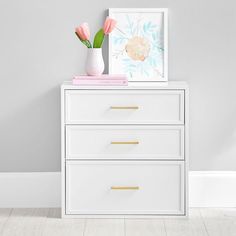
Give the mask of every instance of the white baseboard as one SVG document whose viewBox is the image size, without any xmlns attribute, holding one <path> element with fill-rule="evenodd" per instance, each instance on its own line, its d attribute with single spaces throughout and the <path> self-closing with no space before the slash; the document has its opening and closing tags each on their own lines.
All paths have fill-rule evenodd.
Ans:
<svg viewBox="0 0 236 236">
<path fill-rule="evenodd" d="M 60 176 L 61 176 L 59 172 L 28 172 L 26 173 L 0 173 L 0 208 L 14 208 L 21 207 L 19 208 L 50 207 L 60 207 Z"/>
<path fill-rule="evenodd" d="M 60 207 L 60 193 L 61 195 L 60 186 L 60 172 L 34 172 L 32 173 L 0 173 L 0 208 L 6 208 L 23 207 L 27 208 L 34 207 Z M 189 177 L 189 195 L 190 207 L 236 207 L 236 171 L 191 171 Z"/>
<path fill-rule="evenodd" d="M 190 171 L 189 176 L 189 201 L 190 207 L 236 207 L 236 171 Z"/>
</svg>

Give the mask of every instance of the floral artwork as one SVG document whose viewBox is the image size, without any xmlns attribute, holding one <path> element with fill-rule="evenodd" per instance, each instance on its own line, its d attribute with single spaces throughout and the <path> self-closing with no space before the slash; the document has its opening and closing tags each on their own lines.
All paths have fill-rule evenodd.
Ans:
<svg viewBox="0 0 236 236">
<path fill-rule="evenodd" d="M 126 11 L 111 9 L 109 13 L 117 22 L 117 24 L 112 34 L 109 38 L 109 72 L 113 74 L 126 74 L 129 78 L 130 81 L 162 81 L 166 80 L 164 60 L 165 61 L 166 46 L 164 42 L 164 38 L 165 34 L 164 29 L 164 13 L 144 10 L 138 11 L 126 10 Z"/>
</svg>

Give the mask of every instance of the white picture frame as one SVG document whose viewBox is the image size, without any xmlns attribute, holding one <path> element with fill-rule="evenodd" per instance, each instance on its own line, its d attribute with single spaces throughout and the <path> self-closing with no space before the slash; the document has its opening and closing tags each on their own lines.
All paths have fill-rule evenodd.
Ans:
<svg viewBox="0 0 236 236">
<path fill-rule="evenodd" d="M 158 81 L 168 81 L 168 8 L 108 8 L 108 15 L 116 20 L 117 24 L 114 30 L 109 35 L 109 74 L 126 74 L 130 82 L 143 81 L 141 82 Z"/>
</svg>

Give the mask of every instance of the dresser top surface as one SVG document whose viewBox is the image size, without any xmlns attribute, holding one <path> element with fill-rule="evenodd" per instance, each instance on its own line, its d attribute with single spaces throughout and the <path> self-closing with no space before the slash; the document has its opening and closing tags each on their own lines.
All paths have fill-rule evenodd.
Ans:
<svg viewBox="0 0 236 236">
<path fill-rule="evenodd" d="M 80 90 L 112 90 L 114 89 L 119 90 L 146 89 L 186 89 L 188 88 L 188 84 L 186 82 L 182 81 L 178 81 L 158 82 L 128 82 L 130 83 L 126 86 L 90 86 L 78 85 L 74 85 L 73 86 L 72 81 L 65 81 L 61 86 L 62 89 L 68 89 L 73 90 L 71 89 Z"/>
</svg>

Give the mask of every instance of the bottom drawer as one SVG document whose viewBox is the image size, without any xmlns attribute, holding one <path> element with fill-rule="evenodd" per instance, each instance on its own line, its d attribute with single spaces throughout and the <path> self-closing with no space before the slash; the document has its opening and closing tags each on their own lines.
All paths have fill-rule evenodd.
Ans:
<svg viewBox="0 0 236 236">
<path fill-rule="evenodd" d="M 143 214 L 168 214 L 185 215 L 184 174 L 184 161 L 93 161 L 67 161 L 66 168 L 66 214 Z"/>
</svg>

